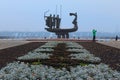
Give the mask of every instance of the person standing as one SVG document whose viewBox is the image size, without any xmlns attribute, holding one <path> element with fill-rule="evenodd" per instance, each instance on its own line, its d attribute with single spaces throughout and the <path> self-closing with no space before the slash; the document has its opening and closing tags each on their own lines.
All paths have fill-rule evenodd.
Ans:
<svg viewBox="0 0 120 80">
<path fill-rule="evenodd" d="M 97 30 L 93 29 L 92 31 L 93 35 L 93 41 L 97 40 L 96 39 L 96 34 Z"/>
<path fill-rule="evenodd" d="M 118 36 L 117 34 L 115 40 L 117 41 L 118 40 Z"/>
</svg>

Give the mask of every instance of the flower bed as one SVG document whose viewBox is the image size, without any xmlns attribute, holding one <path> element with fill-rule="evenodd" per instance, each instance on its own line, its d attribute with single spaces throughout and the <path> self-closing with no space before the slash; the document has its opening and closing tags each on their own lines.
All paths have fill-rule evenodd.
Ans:
<svg viewBox="0 0 120 80">
<path fill-rule="evenodd" d="M 91 64 L 90 64 L 86 66 L 82 66 L 78 65 L 77 67 L 71 67 L 69 72 L 68 70 L 67 72 L 66 68 L 58 69 L 52 68 L 54 67 L 50 67 L 43 65 L 36 65 L 26 64 L 23 62 L 14 62 L 7 65 L 7 66 L 1 69 L 0 74 L 0 79 L 5 80 L 38 80 L 36 79 L 41 80 L 119 80 L 120 78 L 120 73 L 116 72 L 118 71 L 112 70 L 107 66 L 108 65 L 102 64 L 97 65 Z"/>
<path fill-rule="evenodd" d="M 18 56 L 18 60 L 24 60 L 37 59 L 49 59 L 50 57 L 48 56 L 53 55 L 51 53 L 55 50 L 51 49 L 53 48 L 58 44 L 55 42 L 56 43 L 50 42 L 43 45 L 44 46 L 39 47 L 36 49 L 23 56 L 19 57 Z"/>
<path fill-rule="evenodd" d="M 90 53 L 90 52 L 85 49 L 80 45 L 76 43 L 72 42 L 49 42 L 44 45 L 28 53 L 27 55 L 19 57 L 18 58 L 19 61 L 14 62 L 9 64 L 5 67 L 1 69 L 0 74 L 0 79 L 7 80 L 38 80 L 36 79 L 43 80 L 109 80 L 107 79 L 114 80 L 118 80 L 120 79 L 119 74 L 120 76 L 120 72 L 113 70 L 107 65 L 102 63 L 100 63 L 101 59 L 91 54 Z M 23 62 L 21 61 L 25 61 L 25 63 Z M 44 51 L 45 53 L 41 52 Z M 48 51 L 49 49 L 50 53 Z M 76 51 L 77 50 L 79 51 Z M 22 62 L 19 62 L 20 61 Z"/>
<path fill-rule="evenodd" d="M 83 48 L 83 47 L 76 43 L 71 42 L 70 44 L 68 43 L 67 42 L 67 47 L 71 47 L 70 48 L 69 50 L 69 48 L 66 50 L 70 52 L 73 53 L 68 56 L 71 56 L 71 59 L 76 59 L 84 61 L 86 61 L 94 63 L 98 63 L 102 60 L 98 57 L 96 57 L 92 54 L 90 54 L 90 52 Z"/>
</svg>

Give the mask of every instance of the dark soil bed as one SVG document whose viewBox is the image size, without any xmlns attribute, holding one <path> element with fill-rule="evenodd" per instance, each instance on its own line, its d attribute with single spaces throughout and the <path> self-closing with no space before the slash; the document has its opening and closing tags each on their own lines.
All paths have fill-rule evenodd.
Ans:
<svg viewBox="0 0 120 80">
<path fill-rule="evenodd" d="M 24 55 L 30 51 L 37 48 L 45 43 L 33 42 L 31 43 L 30 43 L 18 46 L 13 47 L 0 50 L 0 69 L 5 66 L 7 65 L 5 64 L 15 61 L 16 58 L 20 56 Z"/>
<path fill-rule="evenodd" d="M 97 43 L 93 42 L 82 42 L 78 43 L 80 44 L 89 51 L 96 56 L 101 58 L 103 60 L 101 62 L 109 65 L 112 69 L 116 69 L 116 70 L 120 71 L 120 49 L 119 49 L 112 47 L 111 47 Z"/>
</svg>

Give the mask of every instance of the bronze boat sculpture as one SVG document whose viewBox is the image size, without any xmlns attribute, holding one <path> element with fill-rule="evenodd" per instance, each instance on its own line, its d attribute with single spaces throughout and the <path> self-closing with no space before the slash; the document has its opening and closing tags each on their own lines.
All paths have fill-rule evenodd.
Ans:
<svg viewBox="0 0 120 80">
<path fill-rule="evenodd" d="M 65 29 L 61 29 L 60 27 L 61 17 L 60 19 L 58 14 L 56 18 L 54 14 L 53 17 L 50 13 L 50 16 L 44 16 L 45 18 L 46 26 L 49 28 L 45 28 L 47 31 L 55 33 L 57 36 L 57 38 L 69 38 L 69 34 L 70 32 L 74 32 L 78 30 L 77 19 L 77 13 L 70 13 L 70 16 L 75 16 L 75 17 L 72 23 L 73 23 L 74 27 L 73 28 Z"/>
</svg>

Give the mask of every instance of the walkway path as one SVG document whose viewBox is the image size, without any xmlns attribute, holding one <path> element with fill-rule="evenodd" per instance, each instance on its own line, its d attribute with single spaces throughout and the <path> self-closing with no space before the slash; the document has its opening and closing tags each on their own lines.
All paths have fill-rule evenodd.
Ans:
<svg viewBox="0 0 120 80">
<path fill-rule="evenodd" d="M 101 41 L 97 42 L 105 45 L 110 46 L 117 48 L 119 48 L 120 50 L 120 41 Z"/>
<path fill-rule="evenodd" d="M 28 43 L 29 43 L 29 41 L 17 40 L 0 40 L 0 50 L 3 49 L 16 46 L 21 45 Z"/>
<path fill-rule="evenodd" d="M 25 40 L 9 40 L 5 39 L 7 40 L 0 39 L 0 50 L 3 49 L 16 46 L 21 45 L 32 42 L 41 42 L 54 41 L 61 41 L 61 38 L 60 40 L 54 39 L 56 40 L 52 39 L 54 40 L 27 40 L 29 41 Z M 99 41 L 96 43 L 98 43 L 110 46 L 117 48 L 119 48 L 120 50 L 120 41 Z M 80 42 L 84 42 L 84 40 L 76 40 L 72 39 L 74 40 L 63 40 L 66 41 L 71 41 Z M 86 41 L 87 41 L 87 40 L 86 39 Z M 88 41 L 89 43 L 89 40 Z"/>
</svg>

